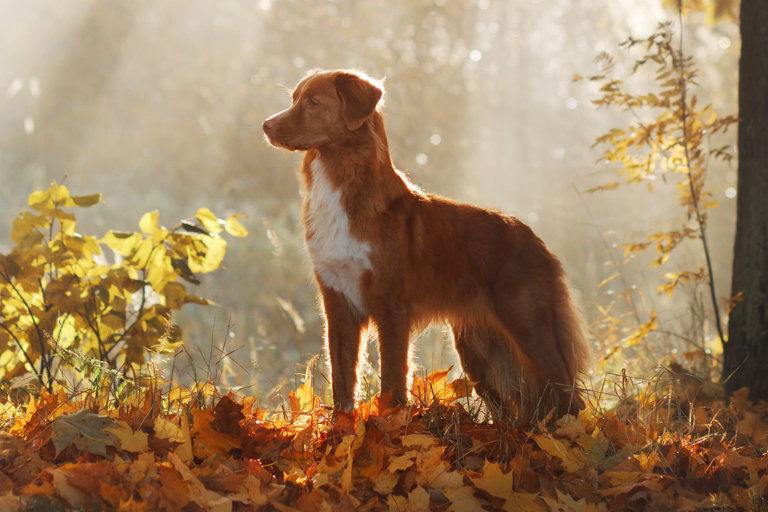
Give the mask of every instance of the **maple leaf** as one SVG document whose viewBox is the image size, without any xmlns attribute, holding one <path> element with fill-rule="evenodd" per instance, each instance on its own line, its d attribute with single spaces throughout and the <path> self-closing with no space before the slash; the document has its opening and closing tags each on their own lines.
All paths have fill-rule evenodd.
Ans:
<svg viewBox="0 0 768 512">
<path fill-rule="evenodd" d="M 449 382 L 447 380 L 447 376 L 452 367 L 447 369 L 434 371 L 423 378 L 414 375 L 410 391 L 415 400 L 423 405 L 429 405 L 435 402 L 446 404 L 451 403 L 460 398 L 470 395 L 473 389 L 472 384 L 466 379 L 462 378 Z"/>
<path fill-rule="evenodd" d="M 76 479 L 78 475 L 72 470 L 76 466 L 72 464 L 67 464 L 57 468 L 49 468 L 45 471 L 52 476 L 53 482 L 53 486 L 57 494 L 63 498 L 71 507 L 75 508 L 86 509 L 96 501 L 94 497 L 90 496 L 81 490 L 71 484 L 71 480 Z"/>
<path fill-rule="evenodd" d="M 547 496 L 541 496 L 541 498 L 547 505 L 551 511 L 564 512 L 590 512 L 598 510 L 594 504 L 587 504 L 584 498 L 577 500 L 568 494 L 562 492 L 558 489 L 555 489 L 557 495 L 557 499 L 551 498 Z M 529 510 L 531 509 L 523 508 L 525 510 Z"/>
<path fill-rule="evenodd" d="M 191 433 L 193 440 L 193 450 L 195 455 L 201 458 L 205 458 L 209 455 L 214 454 L 222 456 L 226 456 L 232 450 L 242 447 L 242 438 L 232 434 L 218 431 L 215 427 L 216 423 L 215 421 L 216 411 L 207 409 L 194 411 Z M 229 430 L 231 427 L 229 423 L 223 422 Z"/>
<path fill-rule="evenodd" d="M 544 451 L 560 460 L 564 469 L 570 473 L 575 473 L 589 462 L 582 452 L 576 449 L 566 447 L 564 443 L 559 440 L 544 434 L 534 435 L 533 438 L 537 445 Z"/>
<path fill-rule="evenodd" d="M 445 490 L 445 494 L 450 503 L 448 510 L 452 512 L 479 511 L 488 510 L 485 506 L 487 502 L 475 496 L 472 487 L 459 487 L 461 488 Z"/>
<path fill-rule="evenodd" d="M 393 474 L 388 468 L 379 474 L 374 481 L 374 490 L 381 495 L 390 495 L 394 489 L 398 482 L 400 476 Z"/>
<path fill-rule="evenodd" d="M 408 505 L 410 508 L 410 510 L 416 511 L 425 510 L 429 510 L 429 506 L 430 498 L 428 493 L 422 486 L 416 486 L 408 495 Z"/>
<path fill-rule="evenodd" d="M 483 468 L 482 477 L 470 478 L 475 487 L 484 491 L 493 496 L 507 500 L 514 492 L 514 477 L 513 472 L 504 473 L 499 463 L 493 463 L 486 460 Z"/>
<path fill-rule="evenodd" d="M 540 498 L 546 501 L 545 497 L 541 496 L 537 493 L 530 493 L 516 492 L 507 498 L 504 505 L 504 510 L 510 512 L 516 512 L 520 511 L 531 512 L 538 512 L 536 511 L 546 512 L 547 508 L 543 506 L 539 500 Z M 550 504 L 550 510 L 554 511 L 559 510 L 556 508 L 552 508 Z"/>
<path fill-rule="evenodd" d="M 74 413 L 56 418 L 51 424 L 51 439 L 54 445 L 56 458 L 65 449 L 71 445 L 78 450 L 100 455 L 106 458 L 107 456 L 106 446 L 118 447 L 119 442 L 115 436 L 106 430 L 109 427 L 115 427 L 115 421 L 110 418 L 91 413 L 82 409 Z"/>
<path fill-rule="evenodd" d="M 25 415 L 21 418 L 17 418 L 13 425 L 9 431 L 10 434 L 18 434 L 25 435 L 46 423 L 59 415 L 76 411 L 80 407 L 67 400 L 67 396 L 63 389 L 59 388 L 55 393 L 51 393 L 43 388 L 37 401 L 33 396 L 30 396 L 26 409 Z"/>
<path fill-rule="evenodd" d="M 138 453 L 143 452 L 149 449 L 148 442 L 148 434 L 144 432 L 138 431 L 134 432 L 126 421 L 116 420 L 113 426 L 108 426 L 103 429 L 113 435 L 119 442 L 119 446 L 124 450 L 129 452 Z"/>
<path fill-rule="evenodd" d="M 184 434 L 180 426 L 164 417 L 159 416 L 155 419 L 154 426 L 154 436 L 160 439 L 166 439 L 172 442 L 183 443 L 185 439 Z"/>
<path fill-rule="evenodd" d="M 200 506 L 211 512 L 230 512 L 232 509 L 232 501 L 230 497 L 222 496 L 215 492 L 206 488 L 200 480 L 194 473 L 179 457 L 172 453 L 169 453 L 168 458 L 173 466 L 187 484 L 189 491 L 189 495 L 190 499 Z"/>
</svg>

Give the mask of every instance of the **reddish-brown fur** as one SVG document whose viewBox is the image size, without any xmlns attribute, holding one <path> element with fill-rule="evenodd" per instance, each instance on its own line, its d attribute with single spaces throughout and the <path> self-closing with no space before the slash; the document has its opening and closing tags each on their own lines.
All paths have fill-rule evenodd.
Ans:
<svg viewBox="0 0 768 512">
<path fill-rule="evenodd" d="M 397 402 L 405 402 L 410 333 L 434 319 L 450 323 L 464 371 L 488 404 L 498 412 L 528 418 L 557 406 L 560 414 L 583 407 L 581 396 L 573 387 L 585 361 L 586 345 L 569 296 L 561 264 L 529 227 L 513 217 L 421 192 L 392 166 L 382 116 L 377 106 L 384 91 L 379 83 L 356 71 L 313 71 L 296 85 L 291 107 L 267 119 L 262 126 L 271 144 L 290 150 L 306 150 L 301 170 L 306 236 L 322 298 L 326 322 L 327 348 L 330 360 L 335 405 L 349 411 L 354 405 L 361 334 L 370 321 L 377 329 L 380 355 L 382 392 L 390 391 Z M 315 204 L 322 196 L 337 199 L 342 208 Z M 317 236 L 334 237 L 328 247 Z M 348 224 L 337 213 L 345 213 Z M 341 220 L 331 224 L 329 218 Z"/>
</svg>

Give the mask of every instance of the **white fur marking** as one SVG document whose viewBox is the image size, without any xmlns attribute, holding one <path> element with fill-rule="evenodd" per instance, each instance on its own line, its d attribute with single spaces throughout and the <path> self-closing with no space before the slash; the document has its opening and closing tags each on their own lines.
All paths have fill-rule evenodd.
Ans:
<svg viewBox="0 0 768 512">
<path fill-rule="evenodd" d="M 369 255 L 371 248 L 369 243 L 358 241 L 350 232 L 349 219 L 341 203 L 341 190 L 335 189 L 327 177 L 322 162 L 318 159 L 311 161 L 312 180 L 307 198 L 308 204 L 306 218 L 307 230 L 312 232 L 312 237 L 306 240 L 313 266 L 324 284 L 345 295 L 350 302 L 361 312 L 365 312 L 360 287 L 360 280 L 364 272 L 372 269 Z"/>
</svg>

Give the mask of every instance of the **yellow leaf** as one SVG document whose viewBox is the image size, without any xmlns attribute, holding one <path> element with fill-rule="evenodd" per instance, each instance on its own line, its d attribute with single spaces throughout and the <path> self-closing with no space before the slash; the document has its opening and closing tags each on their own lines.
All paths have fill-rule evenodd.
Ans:
<svg viewBox="0 0 768 512">
<path fill-rule="evenodd" d="M 514 477 L 513 472 L 503 473 L 499 463 L 493 463 L 486 460 L 484 465 L 482 477 L 470 478 L 476 488 L 483 490 L 492 495 L 507 500 L 514 492 Z"/>
<path fill-rule="evenodd" d="M 53 210 L 57 204 L 64 201 L 70 197 L 68 189 L 64 186 L 51 183 L 51 187 L 47 190 L 33 192 L 29 197 L 29 206 L 39 211 Z"/>
<path fill-rule="evenodd" d="M 140 230 L 144 233 L 148 234 L 152 234 L 160 229 L 159 222 L 159 213 L 156 209 L 155 211 L 145 213 L 141 218 L 139 224 Z"/>
<path fill-rule="evenodd" d="M 484 506 L 488 505 L 487 501 L 474 497 L 473 488 L 468 486 L 465 486 L 454 489 L 449 489 L 444 492 L 450 503 L 448 510 L 454 512 L 478 512 L 490 510 Z"/>
<path fill-rule="evenodd" d="M 564 469 L 570 473 L 574 473 L 583 467 L 588 464 L 588 460 L 580 450 L 567 447 L 563 442 L 548 436 L 541 434 L 533 437 L 538 446 L 544 451 L 560 460 Z"/>
<path fill-rule="evenodd" d="M 243 237 L 247 236 L 248 232 L 237 219 L 244 216 L 237 214 L 230 217 L 226 220 L 225 227 L 226 230 L 230 235 L 238 237 Z"/>
<path fill-rule="evenodd" d="M 194 273 L 206 273 L 217 269 L 220 265 L 226 252 L 226 240 L 219 238 L 206 237 L 204 242 L 200 240 L 196 241 L 201 244 L 204 252 L 203 256 L 199 256 L 199 251 L 187 248 L 188 263 L 190 270 Z"/>
<path fill-rule="evenodd" d="M 473 387 L 464 379 L 458 379 L 448 383 L 447 376 L 452 367 L 444 370 L 433 371 L 424 378 L 415 377 L 411 387 L 411 394 L 423 403 L 428 404 L 435 400 L 444 403 L 450 403 L 461 397 L 465 396 L 471 393 Z"/>
<path fill-rule="evenodd" d="M 115 426 L 105 428 L 104 430 L 114 435 L 119 440 L 121 448 L 126 451 L 136 453 L 143 452 L 149 449 L 148 444 L 148 434 L 141 431 L 134 432 L 126 422 L 121 420 L 117 420 Z"/>
<path fill-rule="evenodd" d="M 658 327 L 657 320 L 657 315 L 656 310 L 652 311 L 649 319 L 645 324 L 641 325 L 638 329 L 623 340 L 624 346 L 628 347 L 636 345 L 645 338 Z"/>
<path fill-rule="evenodd" d="M 49 221 L 44 215 L 36 215 L 26 211 L 16 217 L 13 222 L 13 230 L 11 236 L 11 240 L 22 249 L 31 247 L 41 242 L 44 238 L 43 234 L 36 229 L 49 226 Z"/>
<path fill-rule="evenodd" d="M 640 453 L 634 454 L 634 458 L 640 463 L 641 468 L 645 471 L 649 473 L 653 471 L 655 467 L 660 461 L 659 455 L 657 451 L 653 451 L 648 454 Z"/>
<path fill-rule="evenodd" d="M 147 280 L 155 291 L 161 292 L 166 287 L 167 283 L 175 278 L 175 273 L 170 260 L 166 255 L 166 249 L 161 245 L 155 248 L 147 265 Z"/>
<path fill-rule="evenodd" d="M 610 182 L 605 184 L 590 188 L 585 191 L 587 193 L 593 193 L 599 191 L 604 191 L 613 190 L 618 188 L 621 183 L 617 181 L 613 181 L 615 182 Z"/>
<path fill-rule="evenodd" d="M 167 439 L 168 441 L 182 443 L 186 440 L 180 426 L 159 415 L 155 420 L 154 425 L 154 436 L 160 439 Z"/>
<path fill-rule="evenodd" d="M 289 400 L 292 413 L 293 412 L 309 412 L 315 409 L 316 406 L 319 405 L 319 398 L 315 396 L 310 379 L 306 379 L 304 383 L 293 392 L 289 393 Z"/>
<path fill-rule="evenodd" d="M 222 229 L 218 219 L 208 208 L 199 208 L 196 214 L 196 217 L 198 220 L 209 233 L 216 234 L 220 233 Z"/>
<path fill-rule="evenodd" d="M 177 386 L 176 387 L 169 389 L 167 393 L 166 398 L 168 401 L 169 405 L 177 404 L 180 405 L 188 402 L 191 396 L 191 394 L 188 389 Z"/>
<path fill-rule="evenodd" d="M 92 206 L 101 202 L 101 193 L 96 193 L 98 194 L 94 194 L 79 196 L 72 196 L 71 200 L 74 205 L 81 207 L 88 207 Z"/>
<path fill-rule="evenodd" d="M 397 456 L 392 459 L 387 469 L 389 472 L 393 473 L 399 470 L 403 470 L 407 469 L 415 464 L 416 452 L 412 451 L 401 455 Z"/>
<path fill-rule="evenodd" d="M 143 239 L 142 235 L 138 233 L 132 233 L 108 231 L 105 235 L 99 242 L 105 244 L 119 254 L 125 257 L 130 255 L 137 247 Z"/>
<path fill-rule="evenodd" d="M 617 272 L 600 282 L 597 286 L 599 288 L 603 287 L 606 284 L 616 278 L 622 275 L 621 274 L 620 272 Z"/>
</svg>

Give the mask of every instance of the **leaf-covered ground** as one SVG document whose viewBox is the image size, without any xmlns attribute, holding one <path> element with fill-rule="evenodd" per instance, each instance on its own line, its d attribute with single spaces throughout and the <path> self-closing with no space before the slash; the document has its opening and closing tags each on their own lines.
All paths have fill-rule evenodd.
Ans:
<svg viewBox="0 0 768 512">
<path fill-rule="evenodd" d="M 195 407 L 196 397 L 175 389 L 161 397 L 157 391 L 117 404 L 90 396 L 70 397 L 61 392 L 39 396 L 21 405 L 9 399 L 2 405 L 3 431 L 0 435 L 0 510 L 191 510 L 308 510 L 445 510 L 572 511 L 609 510 L 768 510 L 768 459 L 763 448 L 767 431 L 764 408 L 748 406 L 739 394 L 727 407 L 715 399 L 697 404 L 674 399 L 674 389 L 667 395 L 622 400 L 611 412 L 594 406 L 576 418 L 568 417 L 553 424 L 522 428 L 473 423 L 456 384 L 448 382 L 440 371 L 415 384 L 431 391 L 432 404 L 385 409 L 375 400 L 362 404 L 355 413 L 338 415 L 332 422 L 329 409 L 320 406 L 307 384 L 291 395 L 291 411 L 263 413 L 251 397 L 238 401 L 230 395 L 219 398 L 213 407 Z M 165 412 L 175 404 L 176 413 Z"/>
</svg>

